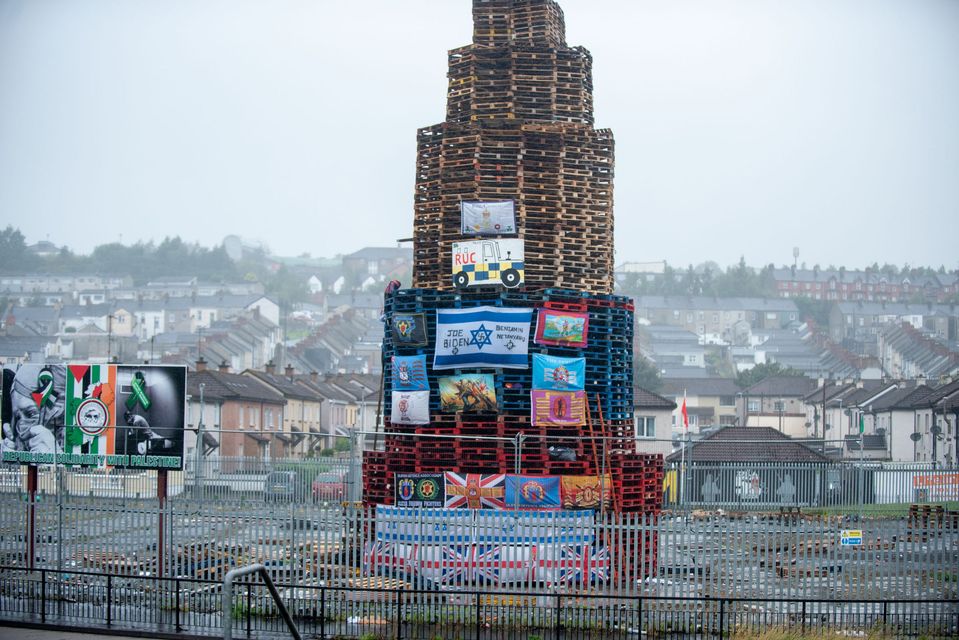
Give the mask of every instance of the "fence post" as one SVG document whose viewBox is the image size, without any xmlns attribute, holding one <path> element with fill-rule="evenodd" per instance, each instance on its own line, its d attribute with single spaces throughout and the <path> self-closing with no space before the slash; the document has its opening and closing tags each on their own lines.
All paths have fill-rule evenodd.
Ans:
<svg viewBox="0 0 959 640">
<path fill-rule="evenodd" d="M 724 599 L 720 599 L 719 625 L 719 634 L 720 640 L 724 637 L 725 610 L 724 605 Z"/>
<path fill-rule="evenodd" d="M 251 631 L 251 623 L 252 601 L 252 583 L 248 581 L 247 586 L 247 595 L 246 618 L 246 633 L 249 638 Z"/>
<path fill-rule="evenodd" d="M 804 599 L 801 606 L 801 626 L 802 634 L 805 634 L 806 630 L 806 600 Z"/>
<path fill-rule="evenodd" d="M 401 640 L 401 627 L 402 621 L 401 616 L 402 594 L 402 589 L 396 589 L 396 629 L 395 640 Z"/>
<path fill-rule="evenodd" d="M 481 612 L 480 607 L 481 601 L 479 592 L 475 592 L 476 615 L 475 616 L 475 636 L 476 640 L 479 640 L 481 631 Z"/>
<path fill-rule="evenodd" d="M 888 601 L 883 600 L 882 605 L 882 613 L 883 627 L 885 628 L 888 624 L 888 610 L 887 612 Z"/>
<path fill-rule="evenodd" d="M 46 571 L 41 568 L 41 621 L 45 623 L 46 621 Z"/>
<path fill-rule="evenodd" d="M 325 587 L 321 587 L 320 592 L 321 601 L 320 604 L 320 640 L 326 640 L 325 623 L 325 611 L 326 591 Z"/>
<path fill-rule="evenodd" d="M 177 632 L 181 632 L 180 609 L 180 582 L 177 578 L 174 583 L 175 591 L 175 628 Z"/>
<path fill-rule="evenodd" d="M 643 600 L 642 596 L 637 596 L 638 603 L 637 607 L 638 613 L 638 630 L 640 634 L 642 634 L 643 626 Z"/>
<path fill-rule="evenodd" d="M 112 606 L 112 575 L 107 575 L 107 590 L 106 613 L 106 624 L 108 627 L 111 626 L 112 620 L 112 616 L 111 612 Z"/>
<path fill-rule="evenodd" d="M 561 609 L 561 604 L 562 596 L 558 594 L 556 596 L 556 603 L 554 611 L 554 622 L 555 636 L 556 640 L 561 640 L 562 636 Z"/>
</svg>

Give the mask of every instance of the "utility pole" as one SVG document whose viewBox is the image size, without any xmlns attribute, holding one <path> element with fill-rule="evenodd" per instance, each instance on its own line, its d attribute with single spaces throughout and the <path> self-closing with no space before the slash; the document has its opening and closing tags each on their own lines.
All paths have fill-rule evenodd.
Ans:
<svg viewBox="0 0 959 640">
<path fill-rule="evenodd" d="M 112 362 L 112 325 L 113 317 L 112 313 L 107 316 L 108 322 L 108 342 L 107 363 Z"/>
<path fill-rule="evenodd" d="M 821 418 L 823 425 L 823 437 L 825 442 L 826 436 L 826 381 L 825 374 L 822 375 L 822 401 Z M 815 426 L 814 436 L 818 438 L 818 422 Z"/>
<path fill-rule="evenodd" d="M 199 416 L 197 426 L 197 438 L 195 456 L 195 495 L 199 495 L 201 487 L 202 465 L 203 429 L 204 411 L 205 407 L 204 398 L 205 383 L 199 383 L 200 403 Z"/>
</svg>

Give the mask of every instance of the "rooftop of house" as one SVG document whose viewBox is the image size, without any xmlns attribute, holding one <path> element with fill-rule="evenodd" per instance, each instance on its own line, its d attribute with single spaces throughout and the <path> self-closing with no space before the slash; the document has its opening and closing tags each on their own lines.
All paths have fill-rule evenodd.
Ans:
<svg viewBox="0 0 959 640">
<path fill-rule="evenodd" d="M 734 379 L 730 378 L 710 377 L 712 378 L 678 378 L 664 379 L 660 392 L 668 396 L 682 396 L 684 393 L 689 396 L 734 396 L 741 391 Z"/>
<path fill-rule="evenodd" d="M 646 295 L 635 298 L 635 306 L 636 310 L 647 309 L 706 311 L 746 311 L 787 312 L 798 313 L 798 309 L 792 300 L 774 297 L 768 298 L 690 296 L 659 296 Z"/>
<path fill-rule="evenodd" d="M 828 458 L 774 429 L 767 427 L 724 427 L 688 447 L 685 456 L 687 462 L 795 463 L 820 463 L 829 462 Z M 677 451 L 667 457 L 670 462 L 680 460 L 683 452 Z"/>
<path fill-rule="evenodd" d="M 649 390 L 639 387 L 635 387 L 633 393 L 633 402 L 635 410 L 646 409 L 650 410 L 655 409 L 663 409 L 671 411 L 675 410 L 677 406 L 675 402 Z"/>
<path fill-rule="evenodd" d="M 199 398 L 201 382 L 204 386 L 204 397 L 208 399 L 217 399 L 224 401 L 249 400 L 281 405 L 286 403 L 283 395 L 269 388 L 252 376 L 210 370 L 191 372 L 187 377 L 187 383 L 188 393 L 194 398 Z"/>
<path fill-rule="evenodd" d="M 743 390 L 744 395 L 757 396 L 800 397 L 806 397 L 817 385 L 816 380 L 803 376 L 771 376 Z"/>
</svg>

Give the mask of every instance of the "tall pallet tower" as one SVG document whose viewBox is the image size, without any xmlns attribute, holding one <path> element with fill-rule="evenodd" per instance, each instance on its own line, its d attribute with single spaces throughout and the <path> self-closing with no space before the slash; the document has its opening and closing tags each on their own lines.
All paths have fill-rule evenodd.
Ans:
<svg viewBox="0 0 959 640">
<path fill-rule="evenodd" d="M 383 353 L 385 423 L 382 449 L 364 452 L 364 502 L 377 505 L 514 509 L 543 509 L 657 513 L 661 507 L 662 456 L 636 454 L 633 421 L 633 307 L 631 299 L 613 295 L 613 190 L 614 144 L 611 131 L 593 128 L 591 57 L 587 49 L 566 45 L 564 15 L 555 0 L 473 0 L 473 44 L 449 51 L 446 122 L 417 131 L 413 287 L 386 293 Z"/>
</svg>

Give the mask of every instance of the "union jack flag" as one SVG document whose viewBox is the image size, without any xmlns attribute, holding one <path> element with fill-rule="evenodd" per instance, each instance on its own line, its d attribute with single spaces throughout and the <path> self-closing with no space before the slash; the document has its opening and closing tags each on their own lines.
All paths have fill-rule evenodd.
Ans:
<svg viewBox="0 0 959 640">
<path fill-rule="evenodd" d="M 440 582 L 445 585 L 456 584 L 467 584 L 472 581 L 474 566 L 473 556 L 475 548 L 472 544 L 464 546 L 444 546 L 442 550 L 441 563 Z"/>
<path fill-rule="evenodd" d="M 475 551 L 474 574 L 474 581 L 489 584 L 500 584 L 501 554 L 501 547 L 497 546 L 478 546 Z"/>
<path fill-rule="evenodd" d="M 390 575 L 399 570 L 412 570 L 409 560 L 404 554 L 403 549 L 394 543 L 376 540 L 365 544 L 363 555 L 363 570 L 365 575 Z"/>
<path fill-rule="evenodd" d="M 558 564 L 557 581 L 562 582 L 571 582 L 583 585 L 598 583 L 604 583 L 609 580 L 610 562 L 608 548 L 604 547 L 596 548 L 591 545 L 573 546 L 563 544 L 560 556 L 561 560 Z"/>
<path fill-rule="evenodd" d="M 474 474 L 460 474 L 446 471 L 445 478 L 446 497 L 445 508 L 464 508 L 477 509 L 486 508 L 502 510 L 506 508 L 505 497 L 505 474 L 486 475 Z"/>
</svg>

